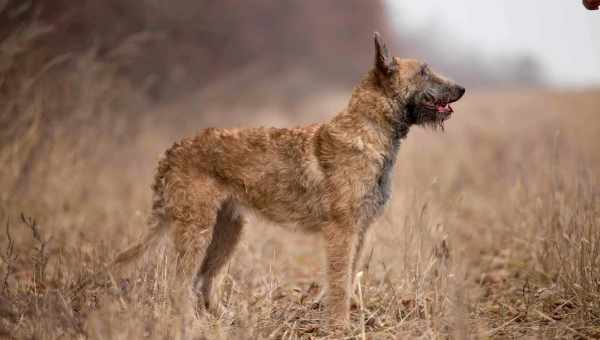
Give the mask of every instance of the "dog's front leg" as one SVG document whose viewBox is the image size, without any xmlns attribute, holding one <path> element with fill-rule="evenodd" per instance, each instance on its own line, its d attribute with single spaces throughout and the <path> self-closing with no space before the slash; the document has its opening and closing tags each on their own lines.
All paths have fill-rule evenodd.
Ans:
<svg viewBox="0 0 600 340">
<path fill-rule="evenodd" d="M 350 317 L 350 306 L 351 276 L 355 244 L 356 240 L 356 234 L 353 229 L 347 226 L 335 224 L 327 227 L 324 231 L 325 237 L 328 287 L 326 302 L 327 317 L 329 326 L 332 331 L 343 329 L 349 325 Z"/>
</svg>

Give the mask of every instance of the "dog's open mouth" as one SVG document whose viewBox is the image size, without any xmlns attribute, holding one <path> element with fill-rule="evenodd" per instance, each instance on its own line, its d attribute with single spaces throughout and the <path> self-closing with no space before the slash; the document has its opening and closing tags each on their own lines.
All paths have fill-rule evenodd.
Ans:
<svg viewBox="0 0 600 340">
<path fill-rule="evenodd" d="M 449 103 L 441 103 L 435 105 L 437 113 L 446 113 L 448 114 L 453 113 L 453 110 Z"/>
<path fill-rule="evenodd" d="M 438 102 L 436 103 L 426 103 L 422 105 L 426 107 L 427 108 L 436 111 L 437 113 L 441 113 L 449 115 L 454 112 L 449 102 Z"/>
</svg>

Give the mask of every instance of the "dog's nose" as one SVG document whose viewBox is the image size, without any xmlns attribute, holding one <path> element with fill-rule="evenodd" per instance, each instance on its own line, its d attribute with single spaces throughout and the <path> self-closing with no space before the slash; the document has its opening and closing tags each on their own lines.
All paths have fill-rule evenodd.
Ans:
<svg viewBox="0 0 600 340">
<path fill-rule="evenodd" d="M 457 100 L 459 99 L 465 94 L 466 90 L 465 88 L 461 86 L 457 86 L 458 97 Z"/>
</svg>

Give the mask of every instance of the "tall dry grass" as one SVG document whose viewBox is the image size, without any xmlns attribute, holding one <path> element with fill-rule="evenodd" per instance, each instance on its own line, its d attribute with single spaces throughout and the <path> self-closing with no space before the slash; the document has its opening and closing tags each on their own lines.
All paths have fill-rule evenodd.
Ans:
<svg viewBox="0 0 600 340">
<path fill-rule="evenodd" d="M 196 98 L 166 107 L 151 107 L 141 91 L 119 75 L 114 63 L 98 59 L 94 51 L 41 62 L 28 49 L 45 27 L 27 29 L 29 36 L 15 39 L 14 45 L 3 43 L 7 50 L 2 60 L 0 129 L 0 220 L 2 224 L 0 275 L 0 336 L 17 339 L 94 338 L 126 339 L 137 338 L 213 339 L 322 338 L 320 290 L 321 262 L 317 238 L 288 232 L 252 219 L 233 261 L 223 275 L 220 294 L 227 308 L 222 316 L 192 315 L 185 285 L 172 277 L 174 258 L 168 241 L 126 271 L 110 273 L 82 289 L 79 283 L 100 270 L 115 253 L 144 233 L 150 198 L 149 184 L 158 154 L 173 140 L 208 125 L 291 125 L 327 119 L 346 104 L 347 94 L 324 94 L 298 105 L 295 120 L 285 115 L 278 101 L 233 107 L 220 104 L 219 90 L 201 92 L 200 98 L 211 98 L 213 104 L 193 108 Z M 600 336 L 599 274 L 600 219 L 599 188 L 600 96 L 598 91 L 575 93 L 524 91 L 512 93 L 478 93 L 466 95 L 442 134 L 415 128 L 401 147 L 395 178 L 394 197 L 381 221 L 373 228 L 353 306 L 353 328 L 347 338 L 581 338 Z M 176 110 L 203 110 L 202 118 L 177 114 Z"/>
</svg>

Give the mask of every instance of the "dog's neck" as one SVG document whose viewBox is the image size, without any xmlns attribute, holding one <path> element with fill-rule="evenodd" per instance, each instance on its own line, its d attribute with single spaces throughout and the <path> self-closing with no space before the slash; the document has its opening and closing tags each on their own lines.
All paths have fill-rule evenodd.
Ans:
<svg viewBox="0 0 600 340">
<path fill-rule="evenodd" d="M 407 112 L 407 106 L 396 96 L 386 91 L 385 87 L 381 85 L 374 71 L 371 71 L 353 91 L 347 109 L 333 118 L 330 124 L 331 130 L 349 137 L 357 137 L 387 153 L 390 148 L 397 149 L 400 140 L 406 137 L 411 125 Z"/>
</svg>

